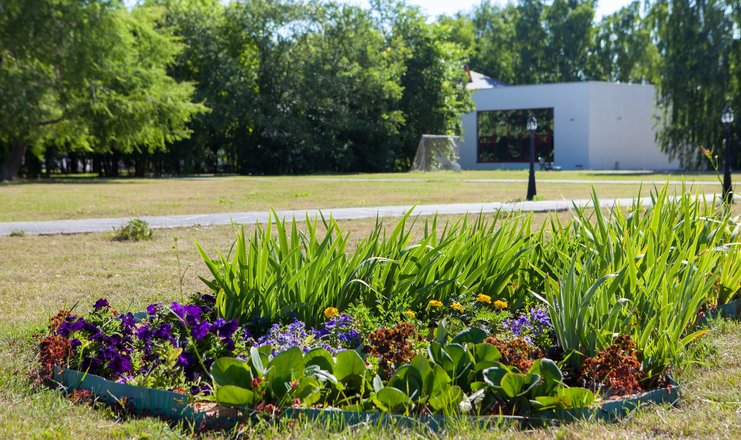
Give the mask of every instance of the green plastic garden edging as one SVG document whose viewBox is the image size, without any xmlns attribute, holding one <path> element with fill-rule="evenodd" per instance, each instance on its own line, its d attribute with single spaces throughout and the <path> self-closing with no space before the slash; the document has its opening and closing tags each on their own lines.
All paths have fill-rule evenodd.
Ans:
<svg viewBox="0 0 741 440">
<path fill-rule="evenodd" d="M 565 410 L 541 414 L 533 417 L 503 416 L 460 416 L 426 415 L 414 417 L 375 412 L 354 412 L 330 409 L 326 410 L 293 408 L 283 408 L 278 417 L 337 422 L 352 425 L 363 423 L 405 427 L 426 426 L 435 431 L 442 429 L 449 424 L 464 420 L 480 426 L 492 426 L 510 423 L 517 423 L 527 426 L 537 426 L 577 420 L 592 420 L 615 421 L 636 408 L 649 404 L 663 403 L 678 404 L 680 397 L 680 386 L 673 384 L 665 388 L 653 390 L 627 399 L 604 401 L 600 407 Z M 168 391 L 117 383 L 95 375 L 69 369 L 55 368 L 54 380 L 60 384 L 67 393 L 77 389 L 87 390 L 110 405 L 125 400 L 138 414 L 151 415 L 173 420 L 185 420 L 199 427 L 232 426 L 243 419 L 232 417 L 210 416 L 189 404 L 187 395 Z M 741 300 L 734 300 L 709 312 L 698 322 L 703 322 L 713 315 L 741 319 Z M 255 417 L 247 414 L 246 419 Z"/>
<path fill-rule="evenodd" d="M 632 398 L 604 402 L 600 407 L 568 410 L 549 413 L 536 417 L 498 416 L 458 416 L 428 415 L 413 417 L 375 412 L 355 412 L 336 410 L 326 410 L 291 408 L 283 408 L 279 417 L 302 418 L 313 420 L 328 420 L 337 421 L 351 425 L 365 423 L 409 427 L 426 425 L 433 430 L 438 430 L 457 420 L 465 419 L 478 425 L 489 426 L 505 423 L 518 423 L 530 426 L 538 426 L 561 421 L 572 421 L 582 419 L 590 419 L 614 421 L 636 408 L 650 403 L 669 403 L 676 406 L 680 397 L 678 385 L 647 392 Z M 113 382 L 95 375 L 69 369 L 56 368 L 54 380 L 60 384 L 67 393 L 78 389 L 87 390 L 110 405 L 124 400 L 139 414 L 157 416 L 174 420 L 186 420 L 197 426 L 221 426 L 232 425 L 242 420 L 234 417 L 211 417 L 188 404 L 188 395 L 173 392 Z"/>
</svg>

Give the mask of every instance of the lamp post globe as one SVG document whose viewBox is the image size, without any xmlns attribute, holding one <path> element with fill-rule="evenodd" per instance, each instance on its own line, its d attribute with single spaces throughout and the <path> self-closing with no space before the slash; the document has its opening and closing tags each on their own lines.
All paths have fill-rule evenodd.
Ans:
<svg viewBox="0 0 741 440">
<path fill-rule="evenodd" d="M 537 128 L 537 120 L 534 115 L 531 114 L 527 121 L 526 127 L 529 133 L 530 141 L 530 153 L 528 187 L 526 199 L 531 202 L 536 194 L 535 174 L 534 163 L 535 158 L 534 135 Z"/>
<path fill-rule="evenodd" d="M 734 198 L 732 186 L 731 168 L 733 161 L 733 142 L 731 130 L 734 119 L 733 109 L 729 105 L 722 111 L 721 120 L 725 128 L 725 138 L 726 142 L 725 149 L 724 172 L 723 187 L 723 199 L 726 204 L 732 204 Z"/>
</svg>

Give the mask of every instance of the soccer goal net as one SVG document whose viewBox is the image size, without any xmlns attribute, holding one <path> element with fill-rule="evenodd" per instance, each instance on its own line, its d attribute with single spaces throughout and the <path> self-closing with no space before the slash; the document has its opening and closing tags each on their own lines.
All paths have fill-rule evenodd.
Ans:
<svg viewBox="0 0 741 440">
<path fill-rule="evenodd" d="M 434 135 L 428 135 L 426 134 L 422 136 L 412 164 L 411 171 L 425 171 L 448 170 L 460 171 L 461 168 L 458 162 L 459 158 L 458 136 Z"/>
</svg>

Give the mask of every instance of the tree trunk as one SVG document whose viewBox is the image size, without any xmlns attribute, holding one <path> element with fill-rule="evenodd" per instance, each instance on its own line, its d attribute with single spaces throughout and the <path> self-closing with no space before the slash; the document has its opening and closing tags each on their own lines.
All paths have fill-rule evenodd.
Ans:
<svg viewBox="0 0 741 440">
<path fill-rule="evenodd" d="M 135 171 L 135 177 L 145 177 L 145 171 L 146 167 L 145 158 L 141 157 L 137 157 L 134 161 Z"/>
<path fill-rule="evenodd" d="M 10 154 L 0 168 L 0 181 L 7 180 L 14 180 L 17 176 L 20 169 L 23 164 L 27 148 L 27 146 L 24 142 L 16 141 L 13 145 Z"/>
</svg>

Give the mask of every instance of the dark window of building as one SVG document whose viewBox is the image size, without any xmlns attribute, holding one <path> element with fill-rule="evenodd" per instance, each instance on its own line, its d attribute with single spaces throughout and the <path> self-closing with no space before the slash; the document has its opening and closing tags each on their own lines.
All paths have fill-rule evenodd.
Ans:
<svg viewBox="0 0 741 440">
<path fill-rule="evenodd" d="M 538 128 L 535 133 L 535 161 L 540 157 L 549 162 L 553 161 L 553 145 L 554 113 L 553 108 L 544 108 L 540 109 L 484 111 L 477 112 L 477 162 L 529 162 L 529 134 L 526 128 L 526 122 L 531 113 L 538 120 Z"/>
</svg>

